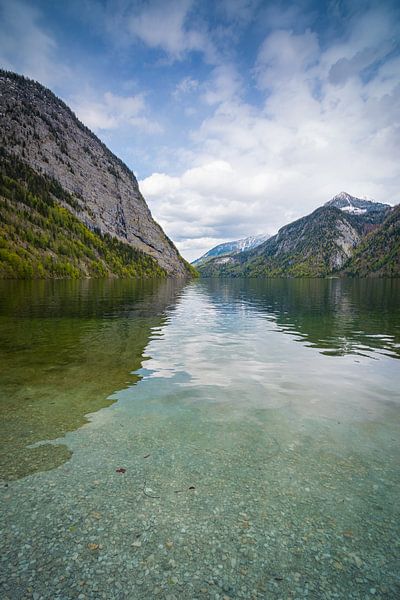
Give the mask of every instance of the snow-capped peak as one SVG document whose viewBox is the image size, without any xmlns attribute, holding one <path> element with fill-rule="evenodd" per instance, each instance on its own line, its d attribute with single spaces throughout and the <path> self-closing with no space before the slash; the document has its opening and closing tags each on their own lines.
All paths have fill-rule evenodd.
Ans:
<svg viewBox="0 0 400 600">
<path fill-rule="evenodd" d="M 338 208 L 344 212 L 357 215 L 361 215 L 376 211 L 387 210 L 388 205 L 377 202 L 373 200 L 354 197 L 346 192 L 342 191 L 325 204 L 325 206 Z"/>
<path fill-rule="evenodd" d="M 256 235 L 241 239 L 220 244 L 210 250 L 201 257 L 191 263 L 195 265 L 199 265 L 209 259 L 214 257 L 240 253 L 252 249 L 256 247 L 268 239 L 270 236 L 266 234 Z"/>
<path fill-rule="evenodd" d="M 349 205 L 354 198 L 354 197 L 344 191 L 341 192 L 333 197 L 330 201 L 330 202 L 337 201 L 344 201 L 349 203 Z"/>
</svg>

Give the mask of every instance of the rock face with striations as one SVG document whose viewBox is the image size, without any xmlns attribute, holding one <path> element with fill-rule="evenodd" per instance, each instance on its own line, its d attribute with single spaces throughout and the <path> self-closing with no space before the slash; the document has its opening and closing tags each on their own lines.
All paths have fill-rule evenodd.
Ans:
<svg viewBox="0 0 400 600">
<path fill-rule="evenodd" d="M 281 228 L 277 234 L 255 248 L 242 253 L 213 259 L 197 267 L 203 276 L 322 277 L 340 273 L 365 238 L 381 229 L 392 209 L 389 205 L 358 199 L 343 192 L 312 213 Z M 378 272 L 378 268 L 368 270 L 361 258 L 351 271 L 356 275 L 366 276 Z M 388 230 L 392 243 L 394 256 L 397 250 L 398 230 L 392 225 Z M 382 242 L 380 246 L 380 262 L 390 265 L 393 263 L 391 256 L 385 257 Z M 393 269 L 389 267 L 381 273 L 394 273 Z"/>
<path fill-rule="evenodd" d="M 185 276 L 189 274 L 189 268 L 172 242 L 154 220 L 148 207 L 139 190 L 136 178 L 126 165 L 119 159 L 87 128 L 82 124 L 68 107 L 49 90 L 38 83 L 18 75 L 0 70 L 0 144 L 8 153 L 16 156 L 35 171 L 52 178 L 76 199 L 76 207 L 72 210 L 81 221 L 92 229 L 99 229 L 103 234 L 107 233 L 155 258 L 158 263 L 170 276 Z"/>
</svg>

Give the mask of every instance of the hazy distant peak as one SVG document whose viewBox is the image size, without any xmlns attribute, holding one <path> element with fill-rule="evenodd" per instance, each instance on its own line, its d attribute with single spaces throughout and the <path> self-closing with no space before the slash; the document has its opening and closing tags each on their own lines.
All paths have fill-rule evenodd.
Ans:
<svg viewBox="0 0 400 600">
<path fill-rule="evenodd" d="M 271 237 L 267 234 L 259 234 L 261 235 L 251 236 L 241 239 L 220 244 L 214 247 L 198 259 L 197 259 L 191 264 L 198 265 L 214 257 L 240 253 L 255 248 Z"/>
</svg>

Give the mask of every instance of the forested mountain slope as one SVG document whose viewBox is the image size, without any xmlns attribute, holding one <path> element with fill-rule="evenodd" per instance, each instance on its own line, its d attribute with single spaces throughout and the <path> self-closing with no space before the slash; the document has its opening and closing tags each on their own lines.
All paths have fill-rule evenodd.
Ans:
<svg viewBox="0 0 400 600">
<path fill-rule="evenodd" d="M 135 176 L 123 162 L 119 159 L 88 129 L 79 121 L 71 110 L 49 90 L 38 83 L 12 73 L 0 70 L 0 144 L 2 151 L 2 177 L 10 177 L 29 194 L 49 195 L 58 207 L 62 207 L 85 227 L 95 234 L 115 239 L 114 248 L 116 255 L 127 245 L 133 252 L 128 262 L 135 262 L 138 256 L 147 255 L 156 275 L 161 271 L 173 276 L 185 276 L 193 272 L 189 265 L 182 258 L 173 244 L 154 220 L 139 189 Z M 50 233 L 46 228 L 48 224 L 44 221 L 35 225 L 35 232 L 42 228 L 44 236 Z M 57 259 L 65 258 L 68 263 L 69 255 L 59 254 L 60 249 L 53 247 L 51 251 Z M 32 222 L 28 217 L 33 215 L 24 214 L 22 222 L 20 213 L 20 229 Z M 12 208 L 3 207 L 3 214 L 12 210 L 13 197 L 5 196 Z M 34 179 L 33 173 L 42 178 L 43 189 L 36 178 L 34 189 L 30 187 Z M 34 253 L 34 248 L 28 240 L 21 240 L 26 248 Z M 21 164 L 27 167 L 26 176 L 13 165 Z M 105 271 L 119 275 L 119 270 L 107 265 Z M 80 274 L 84 274 L 87 268 L 78 266 Z M 3 185 L 7 187 L 13 183 L 3 180 Z M 88 267 L 88 272 L 92 273 L 92 267 Z M 56 186 L 58 194 L 53 194 Z"/>
<path fill-rule="evenodd" d="M 386 224 L 392 217 L 392 211 L 389 205 L 359 200 L 343 193 L 310 214 L 281 228 L 278 233 L 256 248 L 238 255 L 232 255 L 214 259 L 198 267 L 203 276 L 292 277 L 323 277 L 335 274 L 341 274 L 346 264 L 346 273 L 351 274 L 350 261 L 355 254 L 356 250 L 365 241 L 364 258 L 352 267 L 354 275 L 366 276 L 380 270 L 370 270 L 366 262 L 366 256 L 368 240 L 380 240 L 378 233 L 387 227 L 390 232 L 393 251 L 385 250 L 383 242 L 378 249 L 378 241 L 370 250 L 370 261 L 374 252 L 379 253 L 379 262 L 392 264 L 392 258 L 395 254 L 398 241 L 398 231 L 394 225 L 389 228 Z M 391 267 L 390 272 L 394 274 L 396 269 Z M 356 202 L 349 204 L 349 199 Z"/>
</svg>

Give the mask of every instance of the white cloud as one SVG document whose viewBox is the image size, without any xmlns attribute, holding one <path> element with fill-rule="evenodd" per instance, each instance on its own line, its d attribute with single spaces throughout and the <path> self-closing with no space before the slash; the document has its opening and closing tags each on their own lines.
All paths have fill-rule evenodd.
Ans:
<svg viewBox="0 0 400 600">
<path fill-rule="evenodd" d="M 215 105 L 232 98 L 240 94 L 242 87 L 242 80 L 236 68 L 233 64 L 220 64 L 214 68 L 208 83 L 204 85 L 205 92 L 202 95 L 202 100 L 209 105 Z"/>
<path fill-rule="evenodd" d="M 176 98 L 180 98 L 180 97 L 190 93 L 195 92 L 199 89 L 200 83 L 197 79 L 187 76 L 180 81 L 177 85 L 172 95 Z"/>
<path fill-rule="evenodd" d="M 242 237 L 248 233 L 265 233 L 265 217 L 263 213 L 263 197 L 273 183 L 274 175 L 257 173 L 253 176 L 248 172 L 241 172 L 225 160 L 216 160 L 187 170 L 179 178 L 157 173 L 139 182 L 141 190 L 151 206 L 153 213 L 170 236 L 175 240 L 182 251 L 190 250 L 189 258 L 196 258 L 199 248 L 206 250 L 205 244 L 214 245 L 230 237 Z M 261 223 L 258 228 L 256 223 Z"/>
<path fill-rule="evenodd" d="M 151 48 L 158 48 L 162 50 L 171 58 L 177 60 L 182 59 L 185 53 L 195 51 L 203 53 L 209 60 L 215 56 L 215 49 L 204 27 L 189 27 L 187 23 L 189 14 L 194 4 L 194 0 L 169 0 L 168 5 L 162 0 L 150 0 L 141 11 L 131 10 L 125 23 L 127 32 Z"/>
<path fill-rule="evenodd" d="M 179 189 L 180 185 L 180 180 L 178 177 L 174 177 L 164 174 L 159 173 L 155 173 L 142 182 L 142 191 L 146 194 L 153 197 L 157 197 L 158 195 L 175 193 Z"/>
<path fill-rule="evenodd" d="M 317 35 L 309 30 L 302 34 L 296 35 L 289 30 L 277 30 L 270 34 L 265 40 L 260 49 L 258 56 L 256 70 L 258 77 L 258 82 L 261 88 L 268 88 L 275 89 L 279 86 L 293 82 L 300 83 L 305 77 L 310 68 L 315 65 L 319 57 L 319 47 Z"/>
<path fill-rule="evenodd" d="M 0 0 L 0 64 L 2 68 L 18 72 L 49 86 L 57 85 L 69 77 L 71 73 L 69 68 L 57 60 L 57 45 L 55 39 L 40 26 L 40 13 L 32 6 L 19 0 Z"/>
<path fill-rule="evenodd" d="M 214 111 L 192 135 L 194 150 L 189 164 L 178 176 L 170 177 L 165 173 L 154 174 L 139 183 L 155 215 L 186 257 L 192 260 L 217 243 L 258 233 L 273 233 L 282 225 L 313 210 L 342 189 L 361 197 L 365 195 L 394 204 L 398 202 L 399 176 L 398 171 L 400 112 L 399 58 L 390 55 L 394 33 L 393 19 L 373 11 L 349 26 L 347 35 L 322 50 L 316 32 L 307 29 L 303 34 L 296 34 L 290 29 L 271 32 L 260 47 L 254 70 L 264 102 L 257 106 L 242 99 L 241 79 L 234 67 L 220 65 L 214 71 L 202 100 L 214 106 Z"/>
<path fill-rule="evenodd" d="M 325 57 L 329 70 L 329 82 L 338 85 L 342 85 L 351 77 L 359 78 L 363 71 L 376 65 L 396 48 L 396 41 L 400 33 L 398 20 L 388 11 L 375 9 L 362 15 L 355 19 L 349 36 L 345 43 L 335 45 L 327 51 Z"/>
<path fill-rule="evenodd" d="M 220 239 L 213 237 L 196 237 L 187 239 L 181 242 L 177 242 L 176 244 L 180 252 L 184 256 L 189 256 L 194 258 L 198 258 L 204 254 L 213 247 L 225 241 L 224 239 Z"/>
<path fill-rule="evenodd" d="M 92 100 L 93 92 L 84 97 L 78 97 L 72 100 L 72 105 L 78 117 L 90 128 L 96 130 L 103 130 L 116 129 L 123 126 L 130 126 L 134 128 L 140 129 L 150 134 L 161 133 L 162 129 L 161 125 L 155 121 L 151 120 L 145 116 L 146 106 L 144 95 L 140 94 L 133 96 L 119 96 L 110 92 L 105 92 L 100 100 Z"/>
<path fill-rule="evenodd" d="M 304 3 L 286 5 L 255 0 L 223 0 L 208 13 L 198 0 L 171 0 L 167 4 L 161 0 L 121 0 L 103 3 L 71 0 L 71 14 L 90 24 L 91 31 L 106 36 L 108 50 L 121 66 L 110 80 L 109 93 L 97 93 L 94 81 L 105 81 L 100 65 L 96 79 L 89 79 L 91 59 L 98 57 L 97 51 L 79 66 L 64 66 L 70 56 L 64 49 L 64 62 L 59 60 L 61 41 L 47 31 L 40 11 L 21 0 L 0 0 L 0 59 L 3 67 L 17 70 L 61 91 L 81 119 L 90 127 L 105 134 L 113 149 L 129 159 L 134 170 L 152 165 L 156 172 L 139 182 L 155 217 L 188 258 L 195 258 L 215 244 L 257 233 L 270 232 L 313 209 L 342 189 L 393 203 L 399 202 L 400 60 L 395 42 L 400 39 L 399 20 L 389 3 L 352 3 L 350 18 L 347 3 L 332 1 L 326 6 L 338 29 L 314 29 Z M 257 49 L 255 41 L 259 31 L 266 32 Z M 153 94 L 133 93 L 149 89 L 154 83 Z M 83 80 L 87 81 L 87 87 L 75 92 Z M 254 39 L 244 38 L 254 32 Z"/>
</svg>

